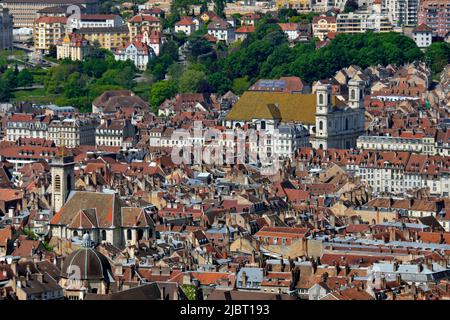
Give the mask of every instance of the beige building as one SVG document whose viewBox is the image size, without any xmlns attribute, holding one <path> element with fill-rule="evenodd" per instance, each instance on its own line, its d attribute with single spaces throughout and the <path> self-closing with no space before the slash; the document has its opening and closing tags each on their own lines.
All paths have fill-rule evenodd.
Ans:
<svg viewBox="0 0 450 320">
<path fill-rule="evenodd" d="M 132 41 L 136 40 L 136 37 L 142 37 L 141 41 L 145 43 L 149 42 L 150 35 L 153 30 L 161 31 L 161 24 L 160 19 L 151 15 L 145 15 L 141 14 L 135 16 L 130 19 L 128 23 L 129 31 L 129 40 Z"/>
<path fill-rule="evenodd" d="M 328 33 L 333 33 L 337 32 L 337 26 L 336 17 L 332 16 L 315 16 L 312 22 L 313 36 L 318 38 L 321 42 L 322 41 L 327 37 Z"/>
<path fill-rule="evenodd" d="M 371 11 L 363 11 L 346 13 L 342 13 L 337 15 L 337 33 L 346 33 L 350 34 L 363 33 L 367 31 L 380 32 L 388 32 L 393 30 L 393 27 L 387 15 L 381 12 L 381 8 L 380 4 L 374 4 Z"/>
<path fill-rule="evenodd" d="M 77 147 L 81 145 L 95 145 L 95 132 L 96 124 L 92 122 L 85 120 L 65 119 L 61 121 L 57 120 L 52 121 L 48 128 L 48 138 L 54 141 L 57 146 L 65 146 L 69 148 L 73 148 Z"/>
<path fill-rule="evenodd" d="M 89 50 L 89 42 L 85 39 L 83 35 L 74 34 L 70 34 L 59 40 L 57 44 L 57 59 L 83 60 L 86 55 L 88 54 Z"/>
<path fill-rule="evenodd" d="M 101 48 L 108 49 L 106 50 L 114 51 L 118 48 L 124 46 L 128 42 L 129 38 L 129 30 L 127 26 L 123 26 L 116 28 L 112 27 L 104 28 L 82 28 L 73 32 L 77 34 L 83 35 L 86 40 L 91 44 L 98 42 Z"/>
<path fill-rule="evenodd" d="M 13 24 L 11 15 L 9 14 L 9 10 L 0 6 L 0 50 L 8 49 L 12 49 L 12 32 Z"/>
<path fill-rule="evenodd" d="M 52 46 L 57 44 L 58 40 L 65 36 L 66 31 L 67 17 L 52 17 L 44 16 L 35 20 L 34 25 L 34 46 L 36 51 L 40 51 L 42 53 L 48 53 L 51 47 Z"/>
<path fill-rule="evenodd" d="M 52 7 L 60 7 L 66 5 L 76 5 L 81 6 L 85 8 L 87 13 L 93 13 L 97 11 L 98 4 L 98 0 L 26 0 L 2 0 L 2 4 L 8 9 L 13 17 L 14 28 L 33 27 L 34 23 L 39 11 L 45 8 Z"/>
<path fill-rule="evenodd" d="M 96 146 L 109 146 L 124 147 L 125 143 L 128 139 L 132 139 L 135 133 L 134 128 L 128 120 L 117 120 L 108 120 L 104 121 L 101 125 L 96 128 L 95 136 L 95 140 Z"/>
</svg>

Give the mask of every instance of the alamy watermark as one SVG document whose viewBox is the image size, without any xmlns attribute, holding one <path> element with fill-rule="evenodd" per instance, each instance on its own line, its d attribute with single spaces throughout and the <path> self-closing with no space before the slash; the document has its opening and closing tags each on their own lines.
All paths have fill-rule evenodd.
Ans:
<svg viewBox="0 0 450 320">
<path fill-rule="evenodd" d="M 172 146 L 171 158 L 174 163 L 178 165 L 184 164 L 189 165 L 215 165 L 220 166 L 224 165 L 245 164 L 253 165 L 259 168 L 262 175 L 273 175 L 277 173 L 280 167 L 279 161 L 279 157 L 276 153 L 276 144 L 279 134 L 278 129 L 268 130 L 258 130 L 251 128 L 244 130 L 240 128 L 228 129 L 224 131 L 214 128 L 203 128 L 202 121 L 195 121 L 192 130 L 180 129 L 175 129 L 171 136 Z"/>
</svg>

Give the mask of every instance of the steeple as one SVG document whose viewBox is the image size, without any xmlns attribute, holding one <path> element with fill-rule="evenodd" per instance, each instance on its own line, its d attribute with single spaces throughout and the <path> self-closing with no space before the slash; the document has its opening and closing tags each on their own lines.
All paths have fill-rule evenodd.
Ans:
<svg viewBox="0 0 450 320">
<path fill-rule="evenodd" d="M 59 211 L 64 204 L 70 191 L 74 189 L 74 167 L 75 165 L 73 156 L 66 154 L 66 150 L 64 146 L 60 146 L 56 155 L 52 160 L 50 164 L 51 170 L 51 175 L 52 181 L 51 185 L 52 195 L 52 207 L 55 213 Z"/>
</svg>

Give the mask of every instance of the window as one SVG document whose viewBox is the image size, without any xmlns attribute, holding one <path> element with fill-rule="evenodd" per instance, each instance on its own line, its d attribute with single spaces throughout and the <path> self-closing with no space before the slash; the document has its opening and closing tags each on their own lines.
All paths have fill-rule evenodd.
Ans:
<svg viewBox="0 0 450 320">
<path fill-rule="evenodd" d="M 61 179 L 60 175 L 56 175 L 55 178 L 55 189 L 54 187 L 55 192 L 60 192 L 61 190 Z"/>
<path fill-rule="evenodd" d="M 323 130 L 323 121 L 320 121 L 319 124 L 319 130 Z"/>
<path fill-rule="evenodd" d="M 129 228 L 127 231 L 127 240 L 131 240 L 132 238 L 132 232 Z"/>
<path fill-rule="evenodd" d="M 101 236 L 103 241 L 106 241 L 106 231 L 104 230 L 101 231 Z"/>
<path fill-rule="evenodd" d="M 324 99 L 323 94 L 319 94 L 319 104 L 323 105 L 322 104 L 324 103 Z"/>
<path fill-rule="evenodd" d="M 352 89 L 351 92 L 351 98 L 350 96 L 351 100 L 353 100 L 355 99 L 356 92 L 355 94 L 355 89 Z"/>
</svg>

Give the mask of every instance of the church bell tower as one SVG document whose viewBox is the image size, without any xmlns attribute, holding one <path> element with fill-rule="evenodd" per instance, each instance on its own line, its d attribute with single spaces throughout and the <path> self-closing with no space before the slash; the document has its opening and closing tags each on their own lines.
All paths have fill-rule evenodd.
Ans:
<svg viewBox="0 0 450 320">
<path fill-rule="evenodd" d="M 52 209 L 56 213 L 61 209 L 65 202 L 70 191 L 74 189 L 74 165 L 75 167 L 74 157 L 71 155 L 66 155 L 64 151 L 64 147 L 60 147 L 57 156 L 53 158 L 50 164 L 51 170 Z"/>
</svg>

